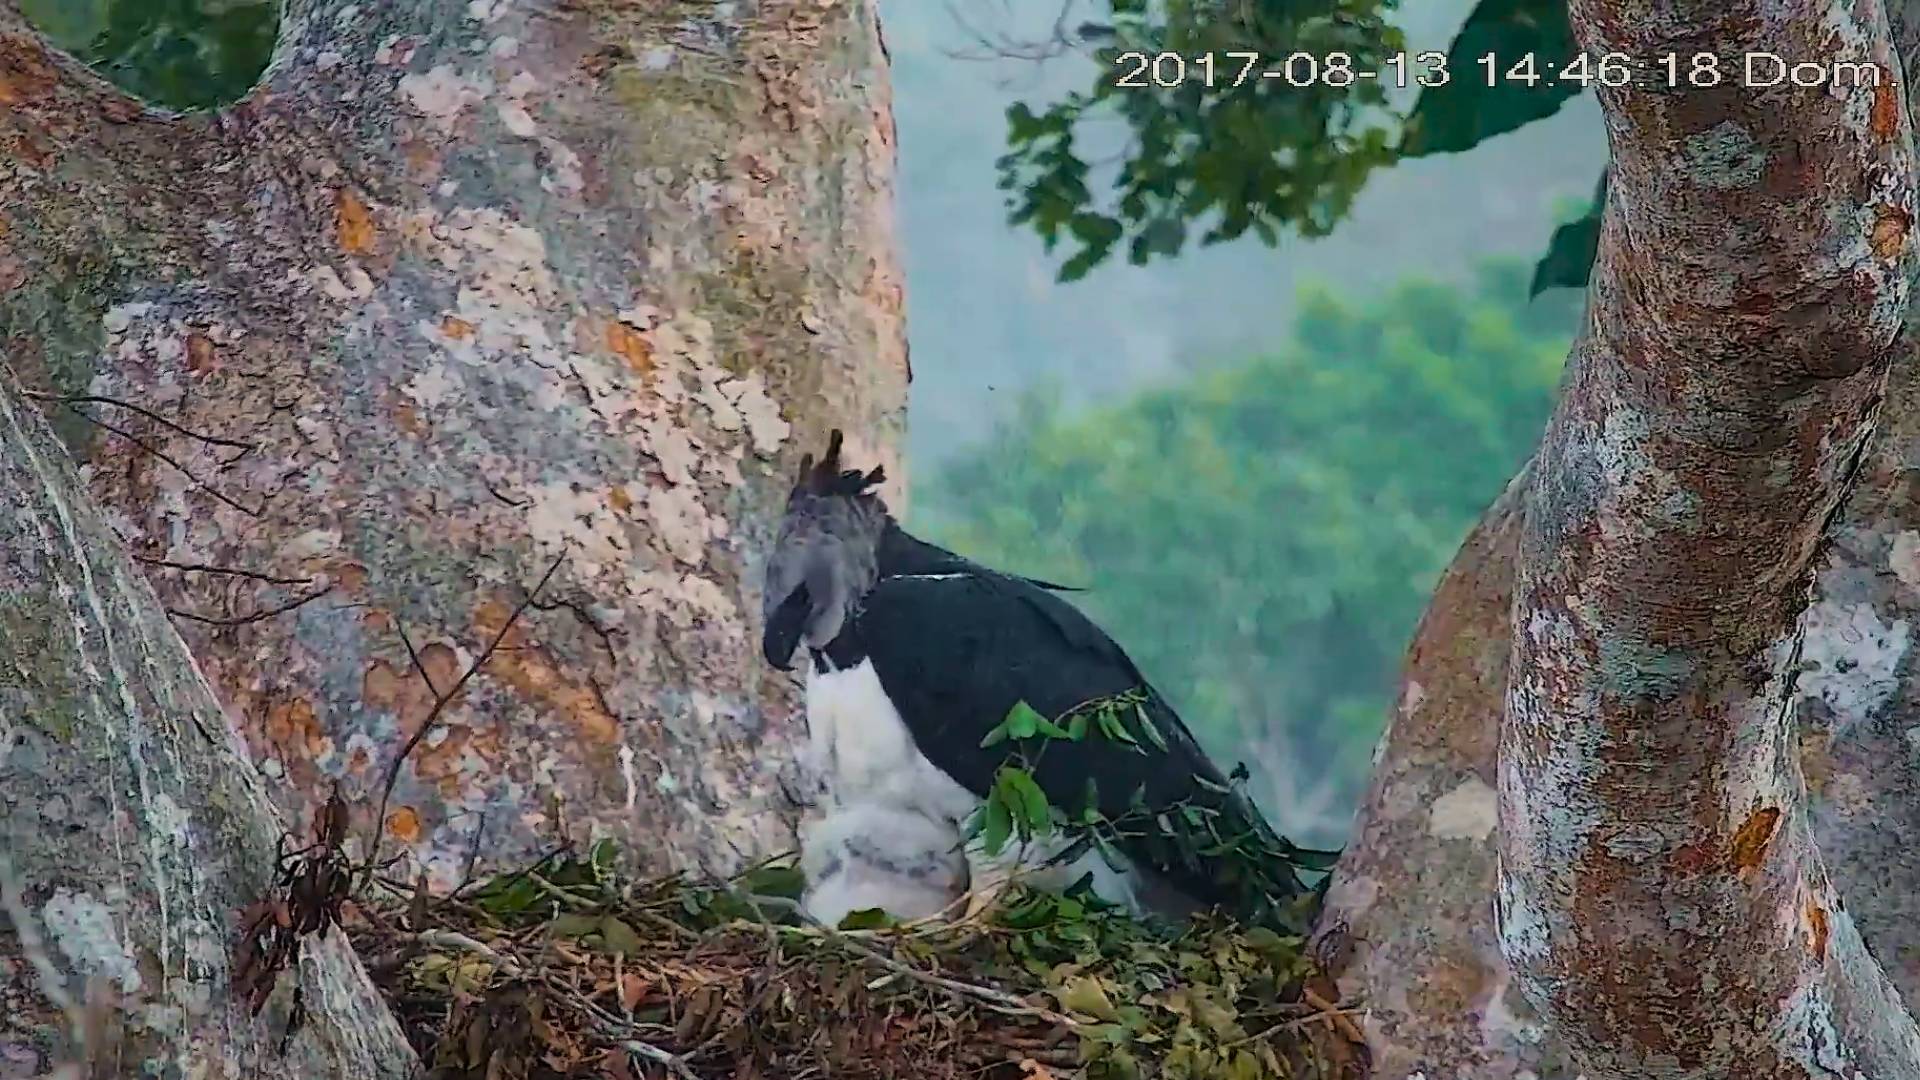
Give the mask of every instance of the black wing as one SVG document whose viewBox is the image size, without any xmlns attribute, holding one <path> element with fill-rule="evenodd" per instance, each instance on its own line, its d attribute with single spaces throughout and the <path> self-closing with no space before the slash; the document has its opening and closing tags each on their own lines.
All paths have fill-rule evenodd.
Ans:
<svg viewBox="0 0 1920 1080">
<path fill-rule="evenodd" d="M 1078 592 L 1084 590 L 1038 579 L 1001 574 L 955 553 L 918 539 L 890 521 L 881 538 L 878 553 L 879 570 L 882 577 L 967 573 L 1013 578 L 1047 590 L 1061 592 Z"/>
<path fill-rule="evenodd" d="M 1244 911 L 1261 907 L 1258 900 L 1285 901 L 1305 890 L 1285 858 L 1292 850 L 1206 756 L 1182 721 L 1113 641 L 1070 603 L 1030 582 L 988 572 L 907 575 L 884 580 L 869 594 L 855 623 L 861 645 L 925 757 L 970 790 L 984 797 L 999 766 L 1021 753 L 1050 802 L 1071 814 L 1086 806 L 1090 777 L 1101 814 L 1130 826 L 1119 829 L 1115 846 L 1197 900 Z M 1091 732 L 1077 742 L 1041 738 L 981 747 L 981 740 L 1022 700 L 1048 718 L 1060 718 L 1091 702 L 1125 695 L 1138 703 L 1166 744 L 1163 750 L 1128 721 L 1135 745 Z M 1208 852 L 1224 839 L 1242 843 L 1229 852 Z M 1246 859 L 1250 840 L 1261 855 Z"/>
</svg>

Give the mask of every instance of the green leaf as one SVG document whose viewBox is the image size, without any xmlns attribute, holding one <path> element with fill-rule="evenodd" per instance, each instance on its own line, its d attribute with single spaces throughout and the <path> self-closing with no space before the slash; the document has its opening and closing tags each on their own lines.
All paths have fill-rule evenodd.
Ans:
<svg viewBox="0 0 1920 1080">
<path fill-rule="evenodd" d="M 1023 699 L 1013 705 L 1003 720 L 987 733 L 980 743 L 981 748 L 990 747 L 1009 738 L 1020 740 L 1033 738 L 1045 727 L 1055 726 Z"/>
<path fill-rule="evenodd" d="M 1294 847 L 1288 852 L 1287 861 L 1302 869 L 1314 872 L 1329 871 L 1334 868 L 1343 852 L 1343 849 L 1317 850 Z"/>
<path fill-rule="evenodd" d="M 601 931 L 602 916 L 571 912 L 559 915 L 548 924 L 550 933 L 558 938 L 574 938 Z"/>
<path fill-rule="evenodd" d="M 881 929 L 891 925 L 893 921 L 882 908 L 869 908 L 852 911 L 843 917 L 837 928 L 843 930 L 866 930 Z"/>
<path fill-rule="evenodd" d="M 1159 729 L 1149 717 L 1143 705 L 1136 703 L 1134 707 L 1136 718 L 1142 730 L 1152 744 L 1163 752 L 1168 751 L 1168 743 Z"/>
<path fill-rule="evenodd" d="M 798 899 L 805 890 L 805 876 L 798 866 L 790 863 L 769 863 L 757 867 L 740 876 L 735 883 L 736 887 L 750 895 Z"/>
<path fill-rule="evenodd" d="M 1068 718 L 1067 727 L 1068 738 L 1073 741 L 1082 741 L 1088 730 L 1089 721 L 1086 713 L 1083 711 L 1074 713 Z"/>
<path fill-rule="evenodd" d="M 1087 824 L 1092 824 L 1101 819 L 1100 806 L 1097 779 L 1092 775 L 1088 775 L 1085 782 L 1084 800 L 1081 821 Z"/>
<path fill-rule="evenodd" d="M 603 838 L 594 842 L 589 849 L 587 863 L 593 872 L 596 883 L 603 882 L 612 874 L 616 864 L 617 846 L 611 838 Z"/>
<path fill-rule="evenodd" d="M 505 916 L 522 914 L 545 895 L 526 876 L 517 876 L 502 885 L 489 885 L 476 896 L 476 905 L 491 914 Z"/>
<path fill-rule="evenodd" d="M 609 915 L 602 920 L 598 928 L 603 942 L 603 951 L 610 953 L 630 955 L 639 953 L 644 947 L 642 940 L 629 924 L 616 917 Z"/>
<path fill-rule="evenodd" d="M 1042 790 L 1029 776 L 1021 774 L 1021 790 L 1026 802 L 1026 810 L 1031 834 L 1035 836 L 1046 836 L 1051 833 L 1053 826 L 1049 803 Z"/>
<path fill-rule="evenodd" d="M 1023 840 L 1036 836 L 1047 835 L 1052 827 L 1048 802 L 1043 792 L 1025 770 L 1011 766 L 1003 766 L 996 777 L 995 788 L 1001 802 L 1009 808 L 1011 818 Z"/>
<path fill-rule="evenodd" d="M 995 857 L 1003 851 L 1012 833 L 1013 821 L 1011 812 L 1001 793 L 996 789 L 990 793 L 986 803 L 982 843 L 985 854 Z"/>
<path fill-rule="evenodd" d="M 1566 0 L 1480 0 L 1446 53 L 1449 78 L 1443 85 L 1424 88 L 1407 121 L 1400 147 L 1401 155 L 1411 157 L 1460 151 L 1554 113 L 1585 88 L 1578 82 L 1554 77 L 1572 63 L 1578 51 L 1569 23 Z M 1536 83 L 1507 75 L 1513 65 L 1528 57 L 1540 78 Z M 1495 74 L 1490 81 L 1481 57 L 1493 53 Z M 1408 58 L 1409 78 L 1428 69 Z"/>
<path fill-rule="evenodd" d="M 1090 976 L 1081 976 L 1069 979 L 1055 996 L 1063 1010 L 1110 1022 L 1118 1020 L 1118 1013 L 1100 980 Z"/>
</svg>

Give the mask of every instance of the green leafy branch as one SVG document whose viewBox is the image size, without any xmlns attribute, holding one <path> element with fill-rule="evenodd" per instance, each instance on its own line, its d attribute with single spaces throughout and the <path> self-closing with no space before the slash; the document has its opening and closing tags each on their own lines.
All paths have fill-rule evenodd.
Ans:
<svg viewBox="0 0 1920 1080">
<path fill-rule="evenodd" d="M 1197 225 L 1203 245 L 1234 239 L 1250 231 L 1272 245 L 1286 226 L 1308 236 L 1324 235 L 1347 211 L 1370 170 L 1392 162 L 1397 128 L 1378 80 L 1338 73 L 1371 72 L 1403 48 L 1400 32 L 1385 21 L 1380 0 L 1109 0 L 1111 24 L 1099 28 L 1100 47 L 1091 51 L 1099 72 L 1089 87 L 1037 111 L 1021 102 L 1008 110 L 1008 152 L 998 160 L 999 187 L 1008 194 L 1011 223 L 1032 227 L 1050 253 L 1064 234 L 1078 247 L 1058 271 L 1062 281 L 1079 279 L 1123 246 L 1131 263 L 1179 254 Z M 1130 138 L 1112 178 L 1113 199 L 1097 196 L 1090 180 L 1093 168 L 1077 137 L 1097 118 L 1119 118 Z M 1292 85 L 1224 65 L 1215 70 L 1204 57 L 1328 57 L 1331 73 Z M 1132 73 L 1137 58 L 1160 58 L 1159 66 Z"/>
<path fill-rule="evenodd" d="M 1075 838 L 1053 861 L 1068 863 L 1092 847 L 1116 870 L 1128 864 L 1122 846 L 1143 852 L 1155 866 L 1203 875 L 1237 895 L 1237 907 L 1251 922 L 1290 921 L 1286 909 L 1303 891 L 1294 871 L 1322 872 L 1331 868 L 1339 852 L 1303 850 L 1271 831 L 1244 790 L 1249 776 L 1244 764 L 1236 768 L 1225 784 L 1197 775 L 1198 794 L 1164 806 L 1148 805 L 1145 784 L 1135 787 L 1125 812 L 1111 817 L 1101 809 L 1097 777 L 1087 777 L 1083 804 L 1076 812 L 1054 804 L 1034 778 L 1034 768 L 1052 742 L 1078 742 L 1095 733 L 1147 754 L 1147 743 L 1164 752 L 1169 743 L 1148 715 L 1146 690 L 1139 688 L 1085 702 L 1052 719 L 1021 701 L 980 741 L 983 748 L 1011 742 L 1015 748 L 1009 760 L 997 769 L 991 788 L 967 827 L 967 839 L 979 838 L 988 856 L 998 855 L 1013 840 L 1026 844 L 1061 830 Z"/>
<path fill-rule="evenodd" d="M 980 747 L 989 748 L 1011 740 L 1016 745 L 1012 759 L 997 769 L 991 789 L 968 826 L 967 838 L 979 837 L 988 856 L 998 855 L 1015 838 L 1023 845 L 1052 834 L 1056 827 L 1071 824 L 1053 807 L 1032 773 L 1051 741 L 1083 741 L 1091 732 L 1124 744 L 1141 753 L 1148 752 L 1142 740 L 1163 752 L 1169 747 L 1164 735 L 1149 717 L 1145 708 L 1148 698 L 1144 688 L 1137 688 L 1093 699 L 1067 710 L 1058 720 L 1048 718 L 1023 700 L 1016 702 L 1004 718 L 981 739 Z M 1086 804 L 1078 823 L 1091 826 L 1098 818 L 1097 791 L 1090 776 Z M 1139 733 L 1129 731 L 1129 720 Z"/>
</svg>

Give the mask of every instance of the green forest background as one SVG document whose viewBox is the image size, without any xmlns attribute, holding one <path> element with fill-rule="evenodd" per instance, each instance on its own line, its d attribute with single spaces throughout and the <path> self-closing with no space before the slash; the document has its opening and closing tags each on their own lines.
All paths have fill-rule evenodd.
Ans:
<svg viewBox="0 0 1920 1080">
<path fill-rule="evenodd" d="M 911 526 L 989 564 L 1087 588 L 1078 599 L 1135 657 L 1218 758 L 1250 765 L 1254 791 L 1284 830 L 1311 844 L 1341 844 L 1386 718 L 1401 657 L 1430 590 L 1469 527 L 1535 445 L 1579 318 L 1596 236 L 1605 149 L 1591 98 L 1572 85 L 1474 77 L 1478 54 L 1529 55 L 1548 73 L 1574 55 L 1562 0 L 1247 0 L 883 0 L 901 142 L 900 205 L 913 354 Z M 211 108 L 244 94 L 272 51 L 277 8 L 257 0 L 24 0 L 28 13 L 48 35 L 132 91 L 173 109 Z M 1240 87 L 1115 88 L 1114 55 L 1128 50 L 1351 53 L 1363 70 L 1430 50 L 1447 55 L 1454 80 L 1440 88 L 1294 86 L 1258 78 Z"/>
</svg>

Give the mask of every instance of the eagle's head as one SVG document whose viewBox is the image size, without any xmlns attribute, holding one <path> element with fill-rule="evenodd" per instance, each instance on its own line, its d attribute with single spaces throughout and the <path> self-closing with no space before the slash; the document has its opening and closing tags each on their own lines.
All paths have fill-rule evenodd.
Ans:
<svg viewBox="0 0 1920 1080">
<path fill-rule="evenodd" d="M 883 468 L 845 470 L 841 458 L 843 433 L 833 430 L 825 455 L 816 463 L 811 453 L 804 455 L 767 565 L 763 596 L 763 651 L 768 661 L 780 670 L 791 670 L 794 650 L 803 640 L 811 649 L 823 649 L 834 640 L 877 578 L 877 548 L 890 517 L 886 505 L 871 489 L 884 480 Z"/>
</svg>

